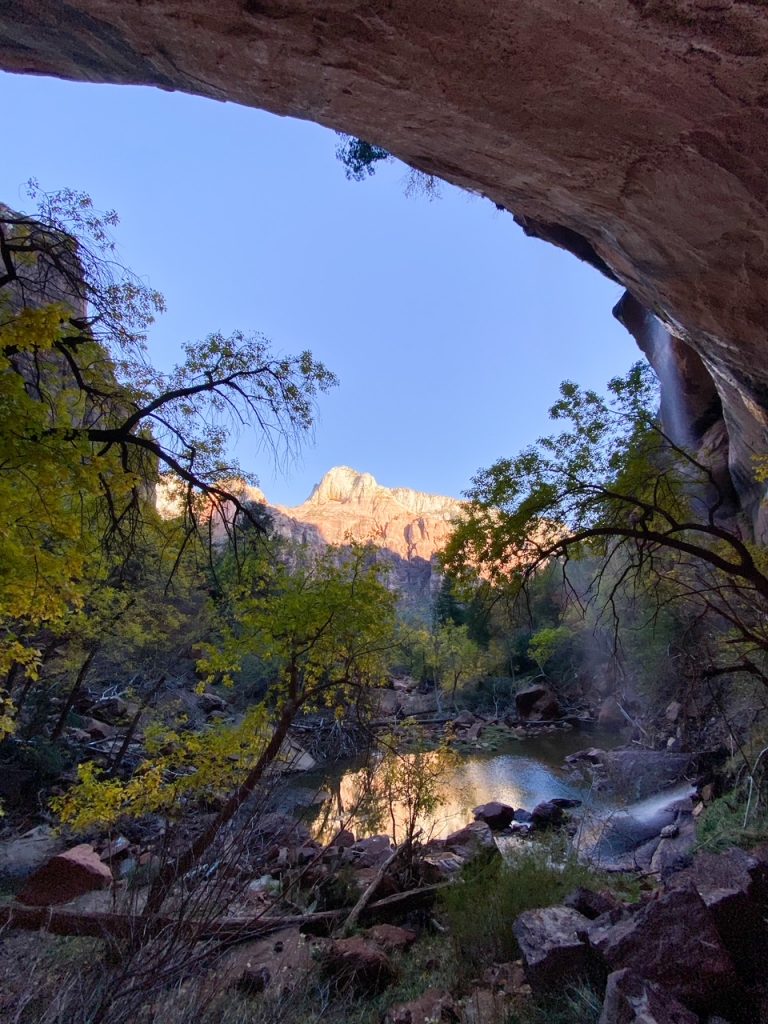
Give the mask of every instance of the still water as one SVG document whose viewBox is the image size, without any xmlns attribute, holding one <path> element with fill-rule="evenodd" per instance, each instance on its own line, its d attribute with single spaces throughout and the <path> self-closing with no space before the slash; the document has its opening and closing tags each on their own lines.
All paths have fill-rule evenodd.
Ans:
<svg viewBox="0 0 768 1024">
<path fill-rule="evenodd" d="M 502 744 L 495 750 L 478 750 L 461 756 L 459 761 L 445 772 L 437 784 L 438 799 L 435 807 L 419 817 L 418 826 L 426 837 L 439 838 L 454 832 L 473 820 L 473 807 L 494 799 L 530 811 L 539 802 L 557 797 L 575 798 L 582 801 L 585 816 L 602 818 L 619 810 L 619 803 L 599 796 L 586 780 L 577 777 L 562 766 L 567 755 L 590 746 L 613 747 L 621 740 L 616 733 L 558 731 Z M 407 814 L 407 803 L 395 801 L 394 809 L 386 799 L 382 810 L 381 771 L 376 764 L 366 773 L 362 760 L 333 763 L 301 776 L 290 784 L 287 799 L 306 806 L 319 794 L 324 801 L 306 813 L 313 821 L 313 830 L 318 838 L 326 839 L 341 827 L 348 828 L 359 837 L 384 832 L 400 832 Z M 365 812 L 372 803 L 378 803 L 379 816 Z M 371 790 L 380 797 L 377 802 L 370 799 Z"/>
</svg>

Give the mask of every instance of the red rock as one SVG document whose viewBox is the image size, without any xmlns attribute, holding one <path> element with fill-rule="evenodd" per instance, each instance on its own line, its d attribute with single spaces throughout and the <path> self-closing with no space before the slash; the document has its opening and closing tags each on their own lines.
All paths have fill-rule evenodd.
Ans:
<svg viewBox="0 0 768 1024">
<path fill-rule="evenodd" d="M 81 844 L 54 857 L 30 877 L 21 893 L 17 897 L 19 902 L 34 906 L 45 906 L 66 903 L 85 893 L 106 888 L 112 883 L 113 877 L 110 868 L 102 862 L 93 847 L 88 844 Z"/>
<path fill-rule="evenodd" d="M 319 961 L 325 975 L 331 979 L 340 990 L 351 988 L 369 993 L 378 991 L 386 986 L 395 975 L 390 959 L 382 949 L 359 936 L 354 936 L 349 938 L 334 940 L 320 952 Z"/>
<path fill-rule="evenodd" d="M 626 286 L 646 310 L 663 314 L 685 340 L 674 344 L 678 366 L 695 364 L 702 381 L 691 392 L 718 392 L 724 411 L 734 479 L 759 510 L 762 485 L 755 481 L 751 453 L 762 450 L 768 377 L 765 337 L 768 285 L 764 69 L 768 32 L 763 3 L 726 0 L 600 0 L 578 5 L 555 0 L 419 3 L 406 0 L 366 4 L 337 0 L 317 11 L 317 4 L 253 1 L 215 5 L 199 0 L 153 0 L 127 5 L 98 0 L 74 0 L 56 5 L 27 2 L 4 6 L 0 15 L 0 65 L 6 70 L 194 91 L 344 128 L 515 212 L 525 231 L 569 250 Z M 411 536 L 420 538 L 416 515 Z"/>
<path fill-rule="evenodd" d="M 589 942 L 612 971 L 627 968 L 669 990 L 672 995 L 691 1009 L 710 1009 L 734 989 L 736 982 L 734 964 L 719 935 L 712 915 L 695 889 L 690 885 L 656 897 L 627 917 L 613 925 L 603 927 L 599 922 L 588 931 Z"/>
<path fill-rule="evenodd" d="M 414 943 L 417 937 L 416 933 L 410 929 L 404 928 L 386 923 L 381 923 L 366 930 L 365 935 L 388 952 L 402 951 Z"/>
</svg>

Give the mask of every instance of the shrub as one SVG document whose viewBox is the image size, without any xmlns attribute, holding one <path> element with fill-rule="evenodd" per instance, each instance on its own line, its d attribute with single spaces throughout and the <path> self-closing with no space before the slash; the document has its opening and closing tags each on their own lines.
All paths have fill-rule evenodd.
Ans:
<svg viewBox="0 0 768 1024">
<path fill-rule="evenodd" d="M 509 863 L 499 858 L 468 866 L 465 870 L 462 883 L 445 890 L 441 901 L 454 947 L 456 960 L 460 970 L 471 977 L 492 962 L 505 962 L 520 955 L 512 930 L 514 919 L 525 910 L 557 904 L 573 889 L 580 885 L 595 885 L 597 875 L 571 855 L 557 861 L 555 850 L 543 846 L 532 846 Z"/>
</svg>

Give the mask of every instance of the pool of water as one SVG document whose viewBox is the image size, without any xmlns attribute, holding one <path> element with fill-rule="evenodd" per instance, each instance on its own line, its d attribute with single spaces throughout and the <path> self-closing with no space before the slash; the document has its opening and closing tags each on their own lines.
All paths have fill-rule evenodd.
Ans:
<svg viewBox="0 0 768 1024">
<path fill-rule="evenodd" d="M 461 755 L 459 762 L 440 778 L 435 806 L 419 818 L 418 825 L 426 837 L 441 838 L 473 821 L 473 808 L 494 799 L 530 811 L 539 802 L 557 797 L 575 798 L 582 801 L 585 820 L 602 819 L 617 812 L 620 806 L 616 801 L 602 797 L 585 781 L 563 768 L 563 760 L 569 754 L 589 746 L 614 747 L 621 741 L 615 732 L 558 731 L 500 744 L 497 750 L 479 750 Z M 407 814 L 407 802 L 384 800 L 376 764 L 367 771 L 362 760 L 331 763 L 289 782 L 284 802 L 308 805 L 318 793 L 321 799 L 307 814 L 317 838 L 328 838 L 341 827 L 348 828 L 359 837 L 385 832 L 391 836 L 401 831 Z M 372 806 L 381 813 L 371 813 Z"/>
</svg>

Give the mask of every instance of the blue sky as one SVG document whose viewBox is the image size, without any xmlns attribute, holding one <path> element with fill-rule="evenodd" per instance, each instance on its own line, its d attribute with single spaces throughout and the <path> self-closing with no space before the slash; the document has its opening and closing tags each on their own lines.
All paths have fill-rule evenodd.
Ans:
<svg viewBox="0 0 768 1024">
<path fill-rule="evenodd" d="M 321 399 L 314 439 L 294 462 L 276 468 L 247 434 L 233 440 L 242 465 L 256 473 L 270 501 L 297 505 L 327 469 L 340 463 L 370 472 L 382 483 L 459 496 L 478 467 L 515 452 L 549 428 L 546 413 L 563 378 L 599 388 L 639 357 L 633 342 L 609 313 L 622 290 L 564 252 L 529 238 L 490 203 L 445 185 L 438 201 L 404 196 L 405 166 L 392 162 L 364 183 L 348 182 L 335 156 L 336 134 L 318 126 L 232 105 L 152 89 L 89 85 L 0 73 L 4 141 L 0 172 L 0 200 L 24 209 L 23 183 L 33 175 L 47 191 L 66 186 L 90 192 L 98 208 L 117 208 L 122 221 L 116 235 L 122 261 L 165 294 L 169 309 L 153 329 L 150 352 L 158 365 L 171 366 L 183 341 L 237 328 L 263 332 L 282 353 L 310 350 L 340 376 L 341 386 Z"/>
</svg>

